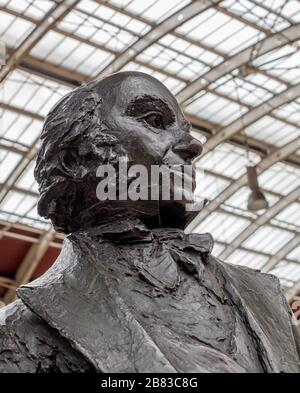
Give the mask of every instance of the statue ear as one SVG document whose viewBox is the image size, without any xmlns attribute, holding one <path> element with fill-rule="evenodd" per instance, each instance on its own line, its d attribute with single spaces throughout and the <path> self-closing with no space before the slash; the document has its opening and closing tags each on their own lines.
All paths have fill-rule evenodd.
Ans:
<svg viewBox="0 0 300 393">
<path fill-rule="evenodd" d="M 65 174 L 65 176 L 74 180 L 75 181 L 79 181 L 83 180 L 88 173 L 88 168 L 81 162 L 79 153 L 77 148 L 74 147 L 63 150 L 59 153 L 59 162 L 61 171 Z"/>
</svg>

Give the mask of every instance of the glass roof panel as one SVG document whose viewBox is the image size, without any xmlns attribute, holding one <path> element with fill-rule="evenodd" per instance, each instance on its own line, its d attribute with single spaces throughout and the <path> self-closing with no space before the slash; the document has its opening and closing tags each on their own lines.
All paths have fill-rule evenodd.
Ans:
<svg viewBox="0 0 300 393">
<path fill-rule="evenodd" d="M 25 19 L 18 18 L 0 10 L 0 40 L 6 44 L 8 48 L 13 48 L 18 47 L 23 40 L 31 33 L 35 26 L 34 24 L 24 20 Z"/>
<path fill-rule="evenodd" d="M 12 141 L 15 141 L 25 145 L 29 146 L 37 139 L 40 134 L 42 127 L 42 122 L 38 121 L 26 116 L 23 116 L 14 112 L 6 110 L 3 114 L 3 116 L 1 119 L 1 132 L 0 137 L 3 137 Z"/>
<path fill-rule="evenodd" d="M 3 101 L 8 104 L 27 111 L 40 115 L 45 116 L 57 101 L 71 89 L 57 83 L 28 73 L 23 71 L 19 71 L 15 70 L 6 79 L 3 86 Z"/>
<path fill-rule="evenodd" d="M 8 179 L 11 172 L 16 166 L 18 164 L 22 157 L 21 155 L 11 152 L 7 152 L 1 149 L 0 150 L 0 183 L 3 183 Z"/>
<path fill-rule="evenodd" d="M 247 20 L 248 20 L 267 30 L 277 31 L 282 29 L 288 26 L 290 24 L 284 18 L 277 14 L 279 8 L 281 12 L 286 9 L 286 2 L 282 2 L 281 0 L 275 2 L 277 6 L 272 13 L 272 4 L 269 9 L 267 6 L 267 2 L 256 1 L 242 0 L 226 0 L 221 3 L 221 6 L 237 15 L 237 16 L 241 16 Z M 293 11 L 295 11 L 295 7 L 293 7 Z"/>
<path fill-rule="evenodd" d="M 275 218 L 278 220 L 286 222 L 294 225 L 298 225 L 300 229 L 300 203 L 296 202 L 295 202 L 293 203 L 292 203 L 278 214 Z"/>
<path fill-rule="evenodd" d="M 229 124 L 235 120 L 248 110 L 247 108 L 239 105 L 225 98 L 216 96 L 215 94 L 202 92 L 194 102 L 187 106 L 186 111 L 191 114 L 199 116 L 204 119 L 225 126 Z"/>
<path fill-rule="evenodd" d="M 231 55 L 251 45 L 264 37 L 263 33 L 249 26 L 247 26 L 239 20 L 233 19 L 224 13 L 211 9 L 209 9 L 184 24 L 177 29 L 178 32 L 185 34 L 190 38 L 206 44 L 211 47 L 219 50 Z"/>
<path fill-rule="evenodd" d="M 245 79 L 250 82 L 254 83 L 257 87 L 258 86 L 262 87 L 268 90 L 274 94 L 278 94 L 284 90 L 286 89 L 286 84 L 280 82 L 270 77 L 257 72 L 248 74 Z"/>
<path fill-rule="evenodd" d="M 118 0 L 113 0 L 112 3 L 118 4 L 118 6 L 125 8 L 133 12 L 133 13 L 156 23 L 158 23 L 173 14 L 187 5 L 192 1 L 190 0 L 149 0 L 147 3 L 143 0 L 135 0 L 131 1 L 125 0 L 126 1 Z"/>
<path fill-rule="evenodd" d="M 34 178 L 33 172 L 34 170 L 35 164 L 33 161 L 29 166 L 25 172 L 16 183 L 16 186 L 20 188 L 25 190 L 29 190 L 34 192 L 38 192 L 38 187 L 36 182 Z"/>
<path fill-rule="evenodd" d="M 270 273 L 275 275 L 280 278 L 294 282 L 297 282 L 300 278 L 300 264 L 292 263 L 290 263 L 286 261 L 281 261 L 275 268 L 270 271 Z"/>
<path fill-rule="evenodd" d="M 294 234 L 281 229 L 279 229 L 266 225 L 261 227 L 243 243 L 243 246 L 247 247 L 247 248 L 271 254 L 271 255 L 275 255 L 287 242 L 293 238 Z"/>
<path fill-rule="evenodd" d="M 287 258 L 295 260 L 300 261 L 300 243 L 298 247 L 297 247 L 291 252 L 287 255 Z"/>
<path fill-rule="evenodd" d="M 210 201 L 212 200 L 218 195 L 230 184 L 229 181 L 227 181 L 221 178 L 207 173 L 208 172 L 197 171 L 196 178 L 197 185 L 195 191 L 195 195 L 204 198 L 208 199 Z"/>
<path fill-rule="evenodd" d="M 222 81 L 218 81 L 215 90 L 220 93 L 224 94 L 225 96 L 230 97 L 242 105 L 252 106 L 256 106 L 269 99 L 272 97 L 272 94 L 264 89 L 258 86 L 248 83 L 237 78 L 232 78 L 226 82 Z M 214 85 L 211 86 L 214 87 Z"/>
<path fill-rule="evenodd" d="M 279 49 L 274 50 L 261 57 L 254 61 L 254 65 L 258 66 L 265 71 L 290 83 L 295 84 L 299 82 L 300 74 L 299 66 L 300 62 L 300 56 L 297 43 L 294 45 L 287 45 Z"/>
<path fill-rule="evenodd" d="M 56 32 L 48 32 L 46 36 L 35 46 L 31 52 L 32 55 L 49 62 L 58 66 L 62 66 L 70 70 L 80 72 L 84 75 L 91 76 L 96 72 L 98 72 L 109 62 L 114 58 L 110 53 L 99 49 L 95 50 L 95 47 L 82 43 L 80 43 L 74 39 L 66 37 Z"/>
<path fill-rule="evenodd" d="M 19 1 L 13 0 L 5 0 L 1 2 L 1 6 L 2 5 L 8 8 L 19 12 L 27 16 L 39 19 L 43 18 L 46 14 L 46 13 L 50 11 L 54 4 L 53 0 L 17 0 Z"/>
<path fill-rule="evenodd" d="M 279 116 L 283 119 L 285 119 L 290 122 L 294 122 L 299 128 L 300 124 L 300 103 L 299 99 L 298 99 L 275 110 L 274 111 L 275 114 Z"/>
<path fill-rule="evenodd" d="M 208 232 L 212 234 L 216 241 L 224 242 L 228 244 L 235 238 L 237 234 L 247 227 L 249 223 L 249 221 L 243 218 L 233 216 L 229 214 L 222 213 L 216 212 L 212 212 L 195 230 L 195 232 L 200 233 L 204 233 Z"/>
<path fill-rule="evenodd" d="M 2 206 L 3 210 L 9 212 L 14 213 L 20 215 L 25 215 L 36 205 L 37 199 L 37 198 L 32 197 L 27 195 L 27 196 L 21 193 L 12 191 L 6 199 Z"/>
<path fill-rule="evenodd" d="M 179 77 L 188 79 L 192 80 L 209 69 L 207 65 L 191 57 L 186 56 L 179 52 L 168 48 L 163 47 L 158 44 L 154 44 L 137 57 L 138 60 L 148 63 L 154 66 L 163 68 L 164 70 L 174 74 L 175 77 Z"/>
<path fill-rule="evenodd" d="M 234 264 L 244 266 L 255 269 L 261 269 L 267 261 L 268 257 L 252 252 L 245 251 L 245 250 L 238 249 L 228 257 L 228 262 Z"/>
<path fill-rule="evenodd" d="M 291 21 L 295 22 L 299 22 L 300 20 L 300 5 L 299 1 L 295 0 L 290 0 L 286 2 L 285 3 L 285 4 L 281 11 L 285 18 L 287 18 Z"/>
<path fill-rule="evenodd" d="M 265 116 L 250 126 L 245 129 L 245 134 L 274 146 L 279 147 L 283 146 L 288 143 L 300 136 L 300 129 L 287 124 L 283 122 L 270 117 L 271 116 Z"/>
<path fill-rule="evenodd" d="M 270 168 L 263 172 L 259 177 L 259 182 L 262 187 L 268 190 L 282 194 L 282 195 L 286 195 L 300 185 L 300 169 L 291 166 L 283 163 L 277 163 Z"/>
<path fill-rule="evenodd" d="M 181 38 L 177 38 L 177 37 L 171 34 L 167 34 L 159 40 L 159 44 L 166 46 L 183 54 L 204 63 L 208 66 L 215 66 L 223 61 L 223 57 L 217 54 L 207 50 L 201 47 Z"/>
<path fill-rule="evenodd" d="M 217 146 L 214 150 L 210 151 L 198 161 L 198 167 L 204 170 L 209 170 L 222 175 L 230 178 L 235 179 L 246 173 L 246 167 L 248 163 L 248 158 L 246 152 L 242 149 L 235 146 L 225 143 Z M 253 163 L 257 163 L 260 161 L 260 157 L 254 153 L 250 152 L 250 156 Z"/>
</svg>

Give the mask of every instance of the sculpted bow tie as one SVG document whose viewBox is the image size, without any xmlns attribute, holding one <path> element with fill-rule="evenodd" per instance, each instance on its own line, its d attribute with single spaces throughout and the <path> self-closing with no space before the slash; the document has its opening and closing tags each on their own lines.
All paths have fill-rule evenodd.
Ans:
<svg viewBox="0 0 300 393">
<path fill-rule="evenodd" d="M 192 234 L 186 235 L 181 229 L 172 229 L 162 228 L 150 230 L 146 227 L 138 220 L 126 220 L 121 222 L 107 224 L 97 228 L 94 232 L 93 237 L 96 235 L 101 240 L 107 240 L 113 243 L 130 246 L 130 261 L 143 279 L 158 289 L 172 291 L 176 289 L 180 282 L 180 269 L 196 277 L 200 282 L 205 268 L 205 263 L 208 256 L 212 251 L 213 247 L 213 240 L 211 234 Z"/>
</svg>

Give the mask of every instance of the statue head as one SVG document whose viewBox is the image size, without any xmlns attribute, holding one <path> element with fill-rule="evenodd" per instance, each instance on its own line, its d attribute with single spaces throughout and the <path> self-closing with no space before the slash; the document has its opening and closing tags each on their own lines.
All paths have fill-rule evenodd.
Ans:
<svg viewBox="0 0 300 393">
<path fill-rule="evenodd" d="M 186 120 L 175 98 L 163 84 L 147 74 L 136 72 L 120 72 L 80 87 L 65 96 L 55 105 L 46 118 L 41 136 L 42 143 L 38 155 L 35 174 L 41 196 L 38 206 L 38 211 L 41 216 L 50 219 L 57 230 L 68 233 L 117 219 L 136 217 L 150 225 L 173 226 L 180 226 L 186 201 L 185 196 L 180 200 L 140 200 L 134 201 L 128 200 L 100 201 L 95 192 L 100 181 L 96 174 L 99 166 L 108 164 L 117 167 L 120 157 L 127 159 L 129 165 L 143 164 L 149 171 L 152 165 L 187 165 L 202 152 L 202 145 L 190 135 L 190 125 Z"/>
</svg>

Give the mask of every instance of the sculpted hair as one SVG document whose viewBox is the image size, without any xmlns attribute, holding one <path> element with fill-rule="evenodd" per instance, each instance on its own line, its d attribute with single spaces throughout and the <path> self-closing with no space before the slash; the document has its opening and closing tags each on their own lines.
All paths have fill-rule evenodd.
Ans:
<svg viewBox="0 0 300 393">
<path fill-rule="evenodd" d="M 38 205 L 38 213 L 45 218 L 51 220 L 56 230 L 67 233 L 72 232 L 74 228 L 73 219 L 85 207 L 82 200 L 84 189 L 88 178 L 94 175 L 98 166 L 105 161 L 109 161 L 112 148 L 117 145 L 117 139 L 108 133 L 101 116 L 102 98 L 93 83 L 79 88 L 68 94 L 59 101 L 49 113 L 45 120 L 41 136 L 41 146 L 38 153 L 34 176 L 39 186 L 40 198 Z"/>
</svg>

